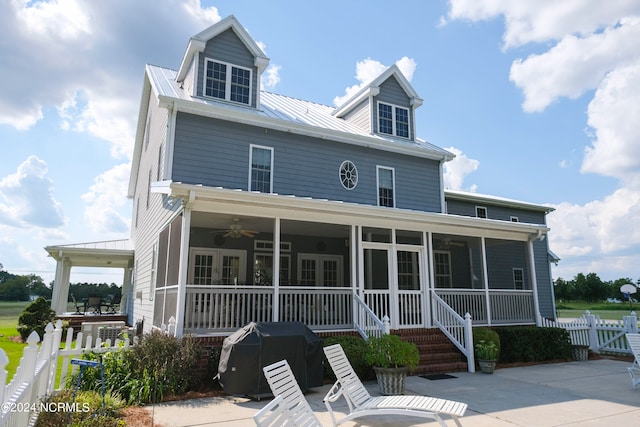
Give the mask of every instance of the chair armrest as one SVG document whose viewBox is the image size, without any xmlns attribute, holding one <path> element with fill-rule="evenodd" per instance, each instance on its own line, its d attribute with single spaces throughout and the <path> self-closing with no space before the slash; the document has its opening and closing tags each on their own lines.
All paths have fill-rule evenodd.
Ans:
<svg viewBox="0 0 640 427">
<path fill-rule="evenodd" d="M 323 401 L 327 409 L 330 414 L 333 426 L 337 425 L 336 419 L 331 403 L 336 401 L 343 395 L 343 391 L 341 383 L 337 380 L 327 393 L 323 399 Z M 352 409 L 350 400 L 345 397 L 345 401 L 346 400 L 349 407 L 349 412 L 352 412 L 353 408 Z"/>
<path fill-rule="evenodd" d="M 287 411 L 283 404 L 283 397 L 279 395 L 266 405 L 253 416 L 256 426 L 263 427 L 284 425 L 287 419 Z"/>
</svg>

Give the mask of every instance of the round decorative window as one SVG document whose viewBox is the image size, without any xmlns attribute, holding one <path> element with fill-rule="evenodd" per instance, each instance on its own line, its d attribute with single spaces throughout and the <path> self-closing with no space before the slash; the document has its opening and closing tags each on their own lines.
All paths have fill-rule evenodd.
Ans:
<svg viewBox="0 0 640 427">
<path fill-rule="evenodd" d="M 347 160 L 342 163 L 339 170 L 339 177 L 342 184 L 344 188 L 350 190 L 356 187 L 358 180 L 358 174 L 357 169 L 354 163 Z"/>
</svg>

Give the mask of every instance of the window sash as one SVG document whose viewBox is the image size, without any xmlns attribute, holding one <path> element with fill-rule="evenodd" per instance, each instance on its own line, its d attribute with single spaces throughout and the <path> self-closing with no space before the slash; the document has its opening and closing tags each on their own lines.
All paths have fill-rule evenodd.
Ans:
<svg viewBox="0 0 640 427">
<path fill-rule="evenodd" d="M 390 168 L 378 167 L 378 202 L 379 206 L 394 207 L 394 170 Z"/>
<path fill-rule="evenodd" d="M 379 133 L 387 134 L 409 139 L 409 110 L 406 108 L 397 106 L 390 104 L 379 102 L 378 105 L 378 128 Z"/>
<path fill-rule="evenodd" d="M 252 146 L 252 144 L 250 154 L 250 191 L 255 191 L 267 193 L 272 193 L 272 187 L 273 153 L 273 149 L 269 147 Z"/>
<path fill-rule="evenodd" d="M 204 96 L 207 96 L 248 105 L 250 104 L 251 92 L 251 70 L 222 62 L 206 59 L 205 64 Z"/>
</svg>

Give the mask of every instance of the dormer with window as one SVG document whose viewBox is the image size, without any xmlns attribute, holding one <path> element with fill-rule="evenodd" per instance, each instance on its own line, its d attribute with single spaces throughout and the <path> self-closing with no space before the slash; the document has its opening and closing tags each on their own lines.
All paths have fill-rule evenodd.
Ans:
<svg viewBox="0 0 640 427">
<path fill-rule="evenodd" d="M 334 111 L 334 116 L 338 117 L 350 122 L 371 133 L 386 137 L 402 140 L 415 141 L 415 109 L 421 105 L 423 101 L 418 95 L 396 65 L 390 67 L 377 78 L 362 89 L 355 95 Z"/>
<path fill-rule="evenodd" d="M 268 65 L 269 61 L 262 50 L 232 15 L 205 30 L 190 39 L 188 47 L 175 80 L 189 96 L 210 101 L 219 101 L 235 105 L 259 108 L 260 102 L 260 76 Z"/>
</svg>

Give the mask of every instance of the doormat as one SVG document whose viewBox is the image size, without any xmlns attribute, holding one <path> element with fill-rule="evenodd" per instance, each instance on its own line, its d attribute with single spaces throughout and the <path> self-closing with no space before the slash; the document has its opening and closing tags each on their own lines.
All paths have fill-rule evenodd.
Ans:
<svg viewBox="0 0 640 427">
<path fill-rule="evenodd" d="M 446 374 L 429 374 L 427 375 L 420 375 L 421 378 L 424 378 L 430 380 L 439 380 L 444 379 L 457 378 L 457 377 L 452 375 Z"/>
</svg>

